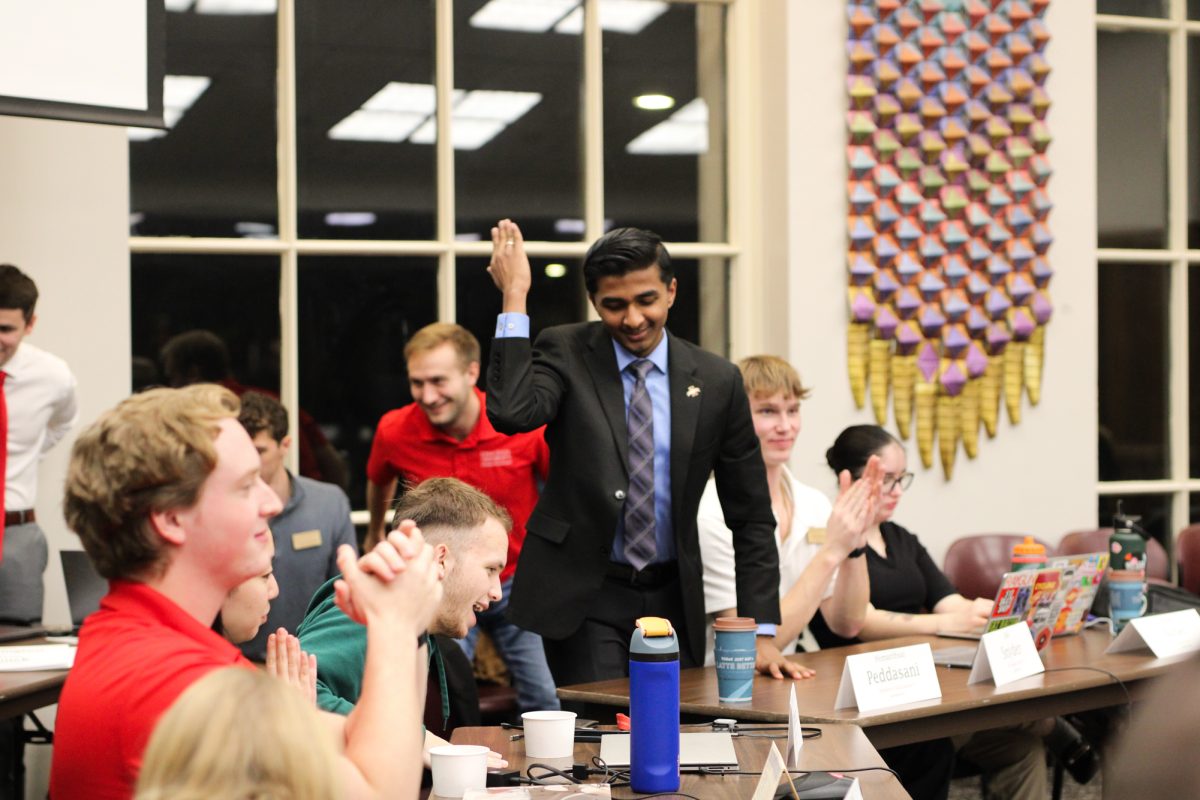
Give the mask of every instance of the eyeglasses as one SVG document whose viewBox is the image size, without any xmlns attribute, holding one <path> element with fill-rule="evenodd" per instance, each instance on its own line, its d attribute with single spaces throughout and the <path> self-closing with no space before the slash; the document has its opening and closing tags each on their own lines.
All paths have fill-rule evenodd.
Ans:
<svg viewBox="0 0 1200 800">
<path fill-rule="evenodd" d="M 881 488 L 886 493 L 893 492 L 897 486 L 904 492 L 910 487 L 915 476 L 910 472 L 904 472 L 897 476 L 884 475 L 881 481 Z"/>
</svg>

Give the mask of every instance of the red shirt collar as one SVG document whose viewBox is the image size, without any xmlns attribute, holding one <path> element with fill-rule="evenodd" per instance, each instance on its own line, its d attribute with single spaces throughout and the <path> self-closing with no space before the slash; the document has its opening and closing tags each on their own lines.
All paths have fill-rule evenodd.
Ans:
<svg viewBox="0 0 1200 800">
<path fill-rule="evenodd" d="M 242 654 L 238 648 L 216 632 L 209 626 L 205 626 L 168 597 L 143 583 L 114 578 L 110 583 L 110 592 L 101 600 L 101 609 L 118 613 L 122 615 L 148 619 L 185 634 L 188 638 L 204 642 L 214 648 L 227 654 L 232 663 Z"/>
<path fill-rule="evenodd" d="M 414 403 L 415 409 L 415 421 L 418 434 L 422 440 L 433 442 L 448 443 L 458 447 L 468 448 L 475 446 L 479 443 L 500 436 L 491 424 L 486 413 L 486 395 L 477 387 L 471 387 L 480 403 L 480 414 L 475 426 L 467 436 L 461 441 L 432 425 L 424 411 Z"/>
</svg>

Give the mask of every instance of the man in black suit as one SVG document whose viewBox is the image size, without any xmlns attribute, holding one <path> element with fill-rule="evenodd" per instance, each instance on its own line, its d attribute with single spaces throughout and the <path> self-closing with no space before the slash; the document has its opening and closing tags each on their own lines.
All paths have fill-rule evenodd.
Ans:
<svg viewBox="0 0 1200 800">
<path fill-rule="evenodd" d="M 557 326 L 543 331 L 531 348 L 526 300 L 532 279 L 519 228 L 507 219 L 492 229 L 493 257 L 488 270 L 504 298 L 487 370 L 489 420 L 503 433 L 531 430 L 545 424 L 550 453 L 549 475 L 539 503 L 527 523 L 528 534 L 515 576 L 509 614 L 513 622 L 542 635 L 549 665 L 559 686 L 627 675 L 629 640 L 638 616 L 662 616 L 670 620 L 679 636 L 682 667 L 701 665 L 705 640 L 702 569 L 696 523 L 698 503 L 709 475 L 714 471 L 722 507 L 734 536 L 738 611 L 759 621 L 758 669 L 778 677 L 810 674 L 783 658 L 771 640 L 780 617 L 778 559 L 765 472 L 740 374 L 732 364 L 668 333 L 665 324 L 677 291 L 669 256 L 657 234 L 627 227 L 610 232 L 593 244 L 584 261 L 585 284 L 601 322 Z"/>
</svg>

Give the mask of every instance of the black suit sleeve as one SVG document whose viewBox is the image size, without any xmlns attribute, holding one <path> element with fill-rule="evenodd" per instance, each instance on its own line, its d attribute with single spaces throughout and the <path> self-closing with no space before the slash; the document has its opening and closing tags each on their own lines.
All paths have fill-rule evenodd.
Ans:
<svg viewBox="0 0 1200 800">
<path fill-rule="evenodd" d="M 764 463 L 740 375 L 736 375 L 733 381 L 725 427 L 714 471 L 718 493 L 727 526 L 732 532 L 735 555 L 735 574 L 738 614 L 754 618 L 759 623 L 779 623 L 781 619 L 778 593 L 780 580 L 777 549 L 774 534 L 776 524 L 772 513 Z"/>
<path fill-rule="evenodd" d="M 567 364 L 566 342 L 551 329 L 540 334 L 535 345 L 531 347 L 530 339 L 523 337 L 501 337 L 493 339 L 487 376 L 487 415 L 493 426 L 502 433 L 509 434 L 532 431 L 552 421 L 556 415 L 566 384 L 558 365 Z"/>
</svg>

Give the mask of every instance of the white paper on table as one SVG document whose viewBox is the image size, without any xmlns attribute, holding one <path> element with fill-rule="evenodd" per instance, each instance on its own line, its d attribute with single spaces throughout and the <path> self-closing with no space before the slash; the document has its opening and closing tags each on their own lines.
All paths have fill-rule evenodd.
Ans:
<svg viewBox="0 0 1200 800">
<path fill-rule="evenodd" d="M 0 672 L 36 671 L 69 669 L 73 664 L 77 648 L 73 646 L 52 644 L 50 645 L 37 645 L 0 647 Z"/>
<path fill-rule="evenodd" d="M 1187 609 L 1132 619 L 1107 649 L 1105 653 L 1117 653 L 1149 648 L 1157 658 L 1162 658 L 1200 650 L 1200 613 L 1195 609 Z"/>
<path fill-rule="evenodd" d="M 859 779 L 856 777 L 844 796 L 845 800 L 863 800 L 863 796 Z"/>
<path fill-rule="evenodd" d="M 1001 686 L 1026 677 L 1044 672 L 1044 665 L 1039 655 L 1029 625 L 1018 623 L 983 634 L 968 680 L 968 685 L 992 679 L 997 687 Z"/>
</svg>

